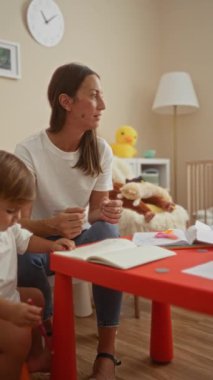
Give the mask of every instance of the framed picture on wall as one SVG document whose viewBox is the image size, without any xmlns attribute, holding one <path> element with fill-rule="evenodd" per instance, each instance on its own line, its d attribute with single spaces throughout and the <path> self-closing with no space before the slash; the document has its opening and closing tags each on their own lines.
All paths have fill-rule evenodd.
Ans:
<svg viewBox="0 0 213 380">
<path fill-rule="evenodd" d="M 17 43 L 1 40 L 0 41 L 0 76 L 3 77 L 13 78 L 17 79 L 21 78 L 20 67 L 20 45 Z"/>
</svg>

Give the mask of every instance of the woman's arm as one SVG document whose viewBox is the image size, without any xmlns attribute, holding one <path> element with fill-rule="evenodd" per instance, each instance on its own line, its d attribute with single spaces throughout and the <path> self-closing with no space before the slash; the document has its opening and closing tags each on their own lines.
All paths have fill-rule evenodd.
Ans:
<svg viewBox="0 0 213 380">
<path fill-rule="evenodd" d="M 59 235 L 59 233 L 56 227 L 49 219 L 38 220 L 34 220 L 25 218 L 21 218 L 19 222 L 23 228 L 27 229 L 37 235 L 43 237 L 51 236 L 55 235 Z"/>
<path fill-rule="evenodd" d="M 75 207 L 77 208 L 68 208 L 63 210 L 49 218 L 38 220 L 34 220 L 30 219 L 31 211 L 31 207 L 27 207 L 23 208 L 22 213 L 22 217 L 20 221 L 21 226 L 27 229 L 37 236 L 45 237 L 50 236 L 56 235 L 65 237 L 71 239 L 77 236 L 82 232 L 82 228 L 84 221 L 85 213 L 83 208 Z"/>
<path fill-rule="evenodd" d="M 112 224 L 116 224 L 118 223 L 121 216 L 122 210 L 122 201 L 120 200 L 110 200 L 109 197 L 109 192 L 92 191 L 91 196 L 90 195 L 89 210 L 88 219 L 91 224 L 92 224 L 98 220 L 102 220 Z"/>
<path fill-rule="evenodd" d="M 44 237 L 47 236 L 55 235 L 55 233 L 54 228 L 49 225 L 48 220 L 49 219 L 39 220 L 34 220 L 30 219 L 32 210 L 32 203 L 31 205 L 27 205 L 22 208 L 21 215 L 22 216 L 19 222 L 23 228 L 27 229 L 33 233 L 33 234 Z"/>
</svg>

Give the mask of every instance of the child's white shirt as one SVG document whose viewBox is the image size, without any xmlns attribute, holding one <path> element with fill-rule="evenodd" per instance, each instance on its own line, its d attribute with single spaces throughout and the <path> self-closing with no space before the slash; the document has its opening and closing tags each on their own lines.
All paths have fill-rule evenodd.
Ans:
<svg viewBox="0 0 213 380">
<path fill-rule="evenodd" d="M 27 251 L 28 246 L 32 233 L 27 230 L 22 228 L 19 224 L 16 224 L 10 227 L 5 231 L 0 231 L 0 297 L 9 300 L 13 302 L 19 302 L 20 300 L 19 292 L 17 290 L 17 254 L 22 254 Z"/>
</svg>

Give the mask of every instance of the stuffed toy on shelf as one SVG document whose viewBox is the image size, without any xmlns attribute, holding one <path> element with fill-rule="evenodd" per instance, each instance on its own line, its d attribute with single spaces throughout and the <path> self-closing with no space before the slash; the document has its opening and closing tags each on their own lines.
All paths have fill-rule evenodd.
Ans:
<svg viewBox="0 0 213 380">
<path fill-rule="evenodd" d="M 115 143 L 110 144 L 112 148 L 113 154 L 118 157 L 125 158 L 129 158 L 134 157 L 137 153 L 137 151 L 134 146 L 136 145 L 138 135 L 136 130 L 132 127 L 128 125 L 124 125 L 117 129 L 115 139 Z"/>
</svg>

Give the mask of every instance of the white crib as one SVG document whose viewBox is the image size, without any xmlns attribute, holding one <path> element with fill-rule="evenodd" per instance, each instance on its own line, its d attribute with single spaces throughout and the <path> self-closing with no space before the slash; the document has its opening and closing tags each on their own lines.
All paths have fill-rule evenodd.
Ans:
<svg viewBox="0 0 213 380">
<path fill-rule="evenodd" d="M 187 162 L 187 209 L 189 214 L 190 220 L 190 224 L 194 224 L 195 220 L 199 220 L 210 225 L 213 225 L 213 160 L 204 160 L 202 161 L 193 161 Z"/>
</svg>

